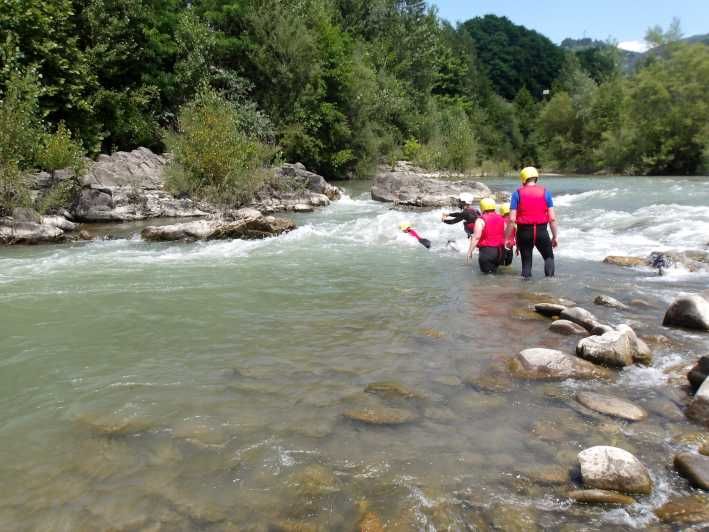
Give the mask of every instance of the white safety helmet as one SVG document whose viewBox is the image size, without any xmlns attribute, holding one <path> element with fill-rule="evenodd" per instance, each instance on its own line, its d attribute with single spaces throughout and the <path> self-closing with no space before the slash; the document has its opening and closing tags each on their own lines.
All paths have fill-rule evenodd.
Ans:
<svg viewBox="0 0 709 532">
<path fill-rule="evenodd" d="M 464 192 L 465 193 L 460 193 L 458 197 L 459 201 L 463 203 L 468 205 L 472 205 L 474 203 L 475 199 L 473 194 L 472 193 Z"/>
</svg>

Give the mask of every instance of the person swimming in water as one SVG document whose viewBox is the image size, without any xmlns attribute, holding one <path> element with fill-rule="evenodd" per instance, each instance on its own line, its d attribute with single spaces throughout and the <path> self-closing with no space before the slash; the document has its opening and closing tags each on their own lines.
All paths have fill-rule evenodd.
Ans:
<svg viewBox="0 0 709 532">
<path fill-rule="evenodd" d="M 423 238 L 413 229 L 413 225 L 409 222 L 401 222 L 398 227 L 404 232 L 410 235 L 418 241 L 422 245 L 428 249 L 432 246 L 430 240 Z"/>
</svg>

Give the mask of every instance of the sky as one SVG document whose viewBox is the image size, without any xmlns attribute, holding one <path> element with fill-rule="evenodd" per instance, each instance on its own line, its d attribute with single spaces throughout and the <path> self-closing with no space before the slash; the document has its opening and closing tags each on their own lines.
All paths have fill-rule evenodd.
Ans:
<svg viewBox="0 0 709 532">
<path fill-rule="evenodd" d="M 679 18 L 684 36 L 709 33 L 709 0 L 524 0 L 429 0 L 429 4 L 437 7 L 441 17 L 451 22 L 461 22 L 480 15 L 491 14 L 508 17 L 513 22 L 538 31 L 557 43 L 568 37 L 577 38 L 588 37 L 601 40 L 611 38 L 619 43 L 621 48 L 643 51 L 645 31 L 650 27 L 657 25 L 667 28 L 675 16 Z"/>
</svg>

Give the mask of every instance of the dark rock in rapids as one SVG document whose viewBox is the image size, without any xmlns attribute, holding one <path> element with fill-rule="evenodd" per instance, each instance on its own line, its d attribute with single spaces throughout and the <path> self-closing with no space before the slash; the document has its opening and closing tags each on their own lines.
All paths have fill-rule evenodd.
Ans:
<svg viewBox="0 0 709 532">
<path fill-rule="evenodd" d="M 549 330 L 556 333 L 564 335 L 579 335 L 586 336 L 590 333 L 583 327 L 577 324 L 567 320 L 560 319 L 555 321 L 550 325 Z"/>
<path fill-rule="evenodd" d="M 709 356 L 706 355 L 701 357 L 688 373 L 687 378 L 690 384 L 693 393 L 699 389 L 709 375 Z"/>
<path fill-rule="evenodd" d="M 690 295 L 677 298 L 670 306 L 666 312 L 663 321 L 663 326 L 676 327 L 705 331 L 709 331 L 709 301 L 698 295 Z"/>
<path fill-rule="evenodd" d="M 444 207 L 451 207 L 456 205 L 458 195 L 463 192 L 472 193 L 476 202 L 485 197 L 497 197 L 501 200 L 507 199 L 509 195 L 505 193 L 495 194 L 484 184 L 462 175 L 454 175 L 428 172 L 403 161 L 399 161 L 394 168 L 382 168 L 375 178 L 371 188 L 371 198 L 377 201 L 393 203 L 400 206 L 433 208 Z M 458 180 L 450 179 L 452 176 Z"/>
<path fill-rule="evenodd" d="M 659 508 L 655 510 L 655 514 L 662 522 L 677 525 L 701 524 L 709 522 L 709 495 L 694 495 L 674 498 L 669 501 Z"/>
<path fill-rule="evenodd" d="M 641 421 L 647 417 L 647 412 L 643 409 L 625 400 L 613 396 L 591 392 L 583 391 L 577 393 L 576 400 L 584 406 L 594 411 L 632 421 Z"/>
<path fill-rule="evenodd" d="M 621 310 L 627 310 L 629 307 L 623 303 L 616 299 L 609 296 L 603 295 L 598 295 L 594 300 L 594 304 L 601 306 L 604 306 Z"/>
<path fill-rule="evenodd" d="M 636 500 L 631 497 L 615 491 L 596 489 L 586 489 L 582 490 L 574 490 L 567 493 L 567 497 L 579 503 L 598 504 L 627 505 L 635 504 Z"/>
<path fill-rule="evenodd" d="M 681 476 L 687 479 L 693 487 L 704 490 L 709 490 L 709 457 L 700 454 L 686 453 L 679 453 L 674 458 L 674 466 Z"/>
<path fill-rule="evenodd" d="M 645 466 L 632 454 L 620 448 L 608 446 L 595 446 L 580 452 L 578 456 L 584 486 L 601 489 L 612 490 L 627 493 L 634 493 L 649 494 L 652 490 L 652 482 Z"/>
</svg>

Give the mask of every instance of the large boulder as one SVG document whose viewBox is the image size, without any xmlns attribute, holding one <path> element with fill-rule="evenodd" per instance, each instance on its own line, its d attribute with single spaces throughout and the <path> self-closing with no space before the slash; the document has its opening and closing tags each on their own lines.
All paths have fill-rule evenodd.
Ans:
<svg viewBox="0 0 709 532">
<path fill-rule="evenodd" d="M 594 300 L 594 304 L 601 306 L 604 306 L 621 310 L 627 310 L 629 307 L 623 303 L 616 299 L 612 297 L 604 295 L 598 295 Z"/>
<path fill-rule="evenodd" d="M 590 336 L 579 341 L 576 351 L 578 356 L 597 364 L 614 367 L 624 367 L 637 362 L 647 364 L 651 362 L 652 355 L 647 344 L 638 338 L 634 331 L 628 325 L 621 325 L 614 329 L 599 335 Z"/>
<path fill-rule="evenodd" d="M 0 244 L 10 245 L 19 244 L 33 245 L 38 244 L 63 242 L 67 239 L 63 230 L 55 226 L 31 221 L 17 221 L 12 217 L 0 218 Z"/>
<path fill-rule="evenodd" d="M 163 171 L 169 160 L 165 157 L 154 153 L 149 149 L 142 147 L 130 152 L 116 152 L 110 155 L 100 154 L 96 161 L 90 165 L 88 171 L 78 179 L 84 187 L 103 188 L 128 187 L 143 189 L 161 189 L 163 183 L 162 179 Z"/>
<path fill-rule="evenodd" d="M 584 380 L 598 378 L 608 379 L 612 376 L 606 369 L 557 350 L 541 348 L 533 348 L 522 351 L 509 362 L 509 368 L 514 377 L 533 380 L 554 380 L 577 379 Z"/>
<path fill-rule="evenodd" d="M 674 468 L 685 478 L 686 478 L 693 487 L 704 490 L 709 490 L 709 457 L 698 454 L 690 453 L 679 453 L 674 458 Z"/>
<path fill-rule="evenodd" d="M 676 327 L 680 327 L 704 331 L 709 331 L 709 301 L 698 295 L 689 295 L 677 298 L 670 306 L 666 312 L 663 321 L 663 326 Z"/>
<path fill-rule="evenodd" d="M 456 205 L 458 194 L 465 192 L 473 194 L 476 202 L 483 198 L 496 196 L 491 190 L 484 184 L 461 175 L 454 175 L 428 172 L 401 161 L 396 164 L 394 169 L 382 169 L 375 178 L 371 188 L 371 198 L 377 201 L 394 203 L 402 206 L 435 208 L 440 207 L 448 207 Z"/>
<path fill-rule="evenodd" d="M 577 455 L 580 466 L 583 483 L 585 487 L 617 491 L 625 493 L 634 493 L 649 494 L 652 490 L 652 481 L 646 468 L 637 458 L 630 453 L 620 448 L 607 446 L 596 446 L 584 450 Z"/>
<path fill-rule="evenodd" d="M 706 379 L 697 391 L 687 410 L 687 416 L 691 419 L 709 428 L 709 379 Z"/>
<path fill-rule="evenodd" d="M 142 238 L 147 241 L 213 240 L 236 239 L 260 239 L 278 235 L 295 229 L 295 224 L 290 220 L 268 216 L 252 216 L 231 220 L 226 220 L 218 218 L 161 226 L 151 226 L 144 228 L 141 234 Z"/>
<path fill-rule="evenodd" d="M 613 396 L 585 391 L 577 392 L 576 400 L 584 406 L 592 410 L 608 415 L 632 421 L 641 421 L 647 417 L 647 412 L 643 409 L 625 400 Z"/>
</svg>

